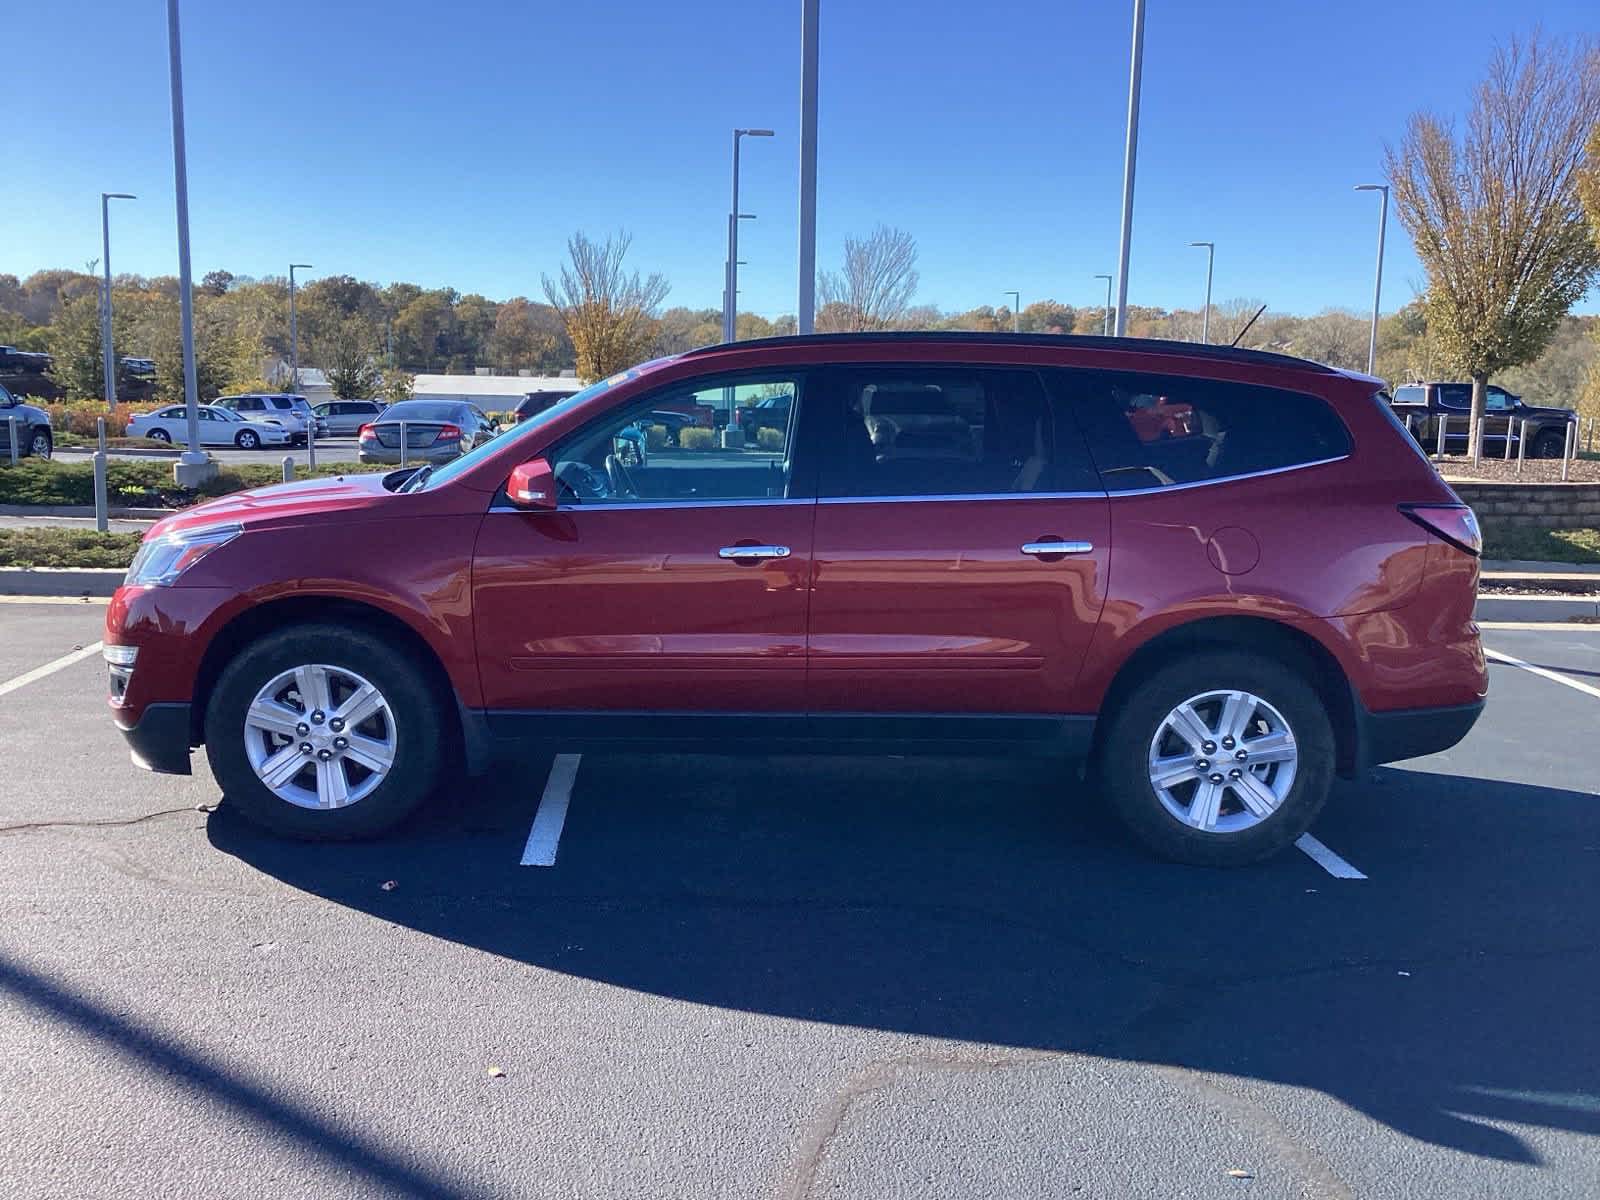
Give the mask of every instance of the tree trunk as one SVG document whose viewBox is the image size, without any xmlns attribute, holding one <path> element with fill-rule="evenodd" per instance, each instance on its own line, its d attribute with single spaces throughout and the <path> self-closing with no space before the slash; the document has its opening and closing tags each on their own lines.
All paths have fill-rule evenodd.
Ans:
<svg viewBox="0 0 1600 1200">
<path fill-rule="evenodd" d="M 1486 373 L 1474 373 L 1472 377 L 1473 382 L 1469 434 L 1469 440 L 1471 460 L 1475 466 L 1481 463 L 1482 455 L 1483 429 L 1486 405 L 1486 390 L 1488 377 Z"/>
</svg>

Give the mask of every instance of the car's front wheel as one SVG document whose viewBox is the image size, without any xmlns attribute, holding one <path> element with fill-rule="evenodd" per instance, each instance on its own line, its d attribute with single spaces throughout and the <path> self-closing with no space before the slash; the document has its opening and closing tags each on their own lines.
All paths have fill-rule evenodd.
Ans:
<svg viewBox="0 0 1600 1200">
<path fill-rule="evenodd" d="M 304 839 L 349 839 L 379 835 L 402 821 L 437 785 L 444 761 L 440 707 L 421 664 L 363 628 L 309 623 L 284 629 L 251 643 L 221 674 L 206 709 L 205 736 L 208 757 L 228 805 L 272 832 Z"/>
<path fill-rule="evenodd" d="M 1098 775 L 1106 796 L 1122 821 L 1144 845 L 1162 857 L 1195 865 L 1230 866 L 1254 862 L 1280 851 L 1305 833 L 1325 803 L 1334 771 L 1335 747 L 1330 719 L 1319 695 L 1302 674 L 1277 661 L 1246 652 L 1217 649 L 1196 652 L 1150 673 L 1126 693 L 1117 710 L 1109 715 L 1097 756 Z"/>
<path fill-rule="evenodd" d="M 1558 459 L 1563 457 L 1566 447 L 1566 436 L 1563 430 L 1548 429 L 1541 432 L 1534 441 L 1532 449 L 1533 457 L 1541 459 Z"/>
<path fill-rule="evenodd" d="M 51 458 L 53 447 L 53 440 L 50 430 L 42 428 L 33 431 L 29 444 L 29 454 L 35 458 L 47 460 Z"/>
</svg>

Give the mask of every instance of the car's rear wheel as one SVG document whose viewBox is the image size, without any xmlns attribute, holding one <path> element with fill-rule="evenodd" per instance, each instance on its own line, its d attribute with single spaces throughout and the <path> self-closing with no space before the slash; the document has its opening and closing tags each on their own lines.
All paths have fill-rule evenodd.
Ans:
<svg viewBox="0 0 1600 1200">
<path fill-rule="evenodd" d="M 1277 661 L 1245 652 L 1222 649 L 1197 652 L 1150 673 L 1128 692 L 1108 721 L 1097 759 L 1098 777 L 1117 815 L 1143 844 L 1162 857 L 1196 865 L 1233 866 L 1261 860 L 1291 844 L 1307 830 L 1325 803 L 1333 775 L 1335 747 L 1331 723 L 1320 696 L 1302 674 Z"/>
<path fill-rule="evenodd" d="M 275 833 L 306 839 L 350 839 L 378 835 L 402 821 L 436 786 L 444 763 L 441 714 L 424 669 L 407 654 L 360 628 L 322 624 L 289 627 L 252 643 L 222 672 L 208 704 L 205 721 L 207 754 L 228 806 Z"/>
<path fill-rule="evenodd" d="M 168 444 L 170 444 L 172 440 L 171 436 L 167 430 L 159 427 L 156 427 L 149 430 L 145 436 L 152 440 Z"/>
<path fill-rule="evenodd" d="M 261 443 L 259 434 L 251 430 L 243 430 L 238 433 L 235 439 L 236 446 L 242 450 L 253 450 L 259 447 Z"/>
<path fill-rule="evenodd" d="M 53 441 L 51 433 L 48 429 L 36 429 L 32 434 L 29 445 L 29 454 L 35 458 L 47 460 L 51 458 L 53 447 Z"/>
</svg>

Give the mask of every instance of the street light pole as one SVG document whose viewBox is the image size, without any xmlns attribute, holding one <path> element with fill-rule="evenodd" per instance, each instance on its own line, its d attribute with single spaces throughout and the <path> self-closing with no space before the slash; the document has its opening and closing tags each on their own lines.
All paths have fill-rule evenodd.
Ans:
<svg viewBox="0 0 1600 1200">
<path fill-rule="evenodd" d="M 1020 293 L 1016 290 L 1010 290 L 1002 293 L 1013 297 L 1012 316 L 1012 330 L 1014 333 L 1019 331 L 1019 321 Z"/>
<path fill-rule="evenodd" d="M 801 335 L 814 332 L 816 266 L 817 112 L 819 25 L 819 0 L 801 0 L 801 106 L 799 160 L 799 213 L 797 330 Z"/>
<path fill-rule="evenodd" d="M 1127 327 L 1127 296 L 1133 210 L 1144 33 L 1145 0 L 1133 0 L 1133 34 L 1131 58 L 1119 256 L 1118 297 L 1115 324 L 1116 336 L 1125 336 Z"/>
<path fill-rule="evenodd" d="M 1212 282 L 1214 259 L 1214 243 L 1210 242 L 1195 241 L 1190 243 L 1190 247 L 1205 247 L 1208 252 L 1208 261 L 1205 300 L 1202 323 L 1202 333 L 1201 342 L 1209 345 L 1209 316 L 1211 305 Z"/>
<path fill-rule="evenodd" d="M 1365 184 L 1354 187 L 1358 191 L 1377 191 L 1381 193 L 1381 198 L 1373 308 L 1369 341 L 1369 353 L 1367 371 L 1369 375 L 1375 374 L 1375 363 L 1379 321 L 1383 265 L 1389 186 L 1376 184 Z"/>
<path fill-rule="evenodd" d="M 120 193 L 101 193 L 102 209 L 104 283 L 102 300 L 101 329 L 105 397 L 109 411 L 114 412 L 116 407 L 116 387 L 112 324 L 112 277 L 110 254 L 108 202 L 112 199 L 136 199 L 135 195 Z"/>
<path fill-rule="evenodd" d="M 1106 303 L 1103 321 L 1103 336 L 1110 336 L 1111 332 L 1112 312 L 1112 288 L 1114 277 L 1110 274 L 1097 274 L 1093 277 L 1106 280 Z"/>
<path fill-rule="evenodd" d="M 290 263 L 289 268 L 289 298 L 291 345 L 290 351 L 291 391 L 297 393 L 299 389 L 298 370 L 296 300 L 296 289 L 295 270 L 300 269 L 311 269 L 311 264 L 300 264 Z"/>
<path fill-rule="evenodd" d="M 728 254 L 725 273 L 725 288 L 723 314 L 723 341 L 729 343 L 736 340 L 737 291 L 738 273 L 738 222 L 745 215 L 740 212 L 740 140 L 743 136 L 762 137 L 774 137 L 774 131 L 767 129 L 734 129 L 733 133 L 732 162 L 732 188 L 731 205 L 728 222 Z"/>
<path fill-rule="evenodd" d="M 197 379 L 193 338 L 193 293 L 190 250 L 186 155 L 182 82 L 181 45 L 178 0 L 167 0 L 169 63 L 179 264 L 180 313 L 186 411 L 187 448 L 176 465 L 175 478 L 181 484 L 202 481 L 210 472 L 210 461 L 200 445 Z"/>
</svg>

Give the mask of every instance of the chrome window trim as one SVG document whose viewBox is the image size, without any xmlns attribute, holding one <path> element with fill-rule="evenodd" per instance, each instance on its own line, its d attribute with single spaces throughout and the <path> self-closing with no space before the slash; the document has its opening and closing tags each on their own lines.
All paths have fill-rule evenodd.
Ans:
<svg viewBox="0 0 1600 1200">
<path fill-rule="evenodd" d="M 1176 483 L 1145 488 L 1111 491 L 1107 493 L 1110 498 L 1159 494 L 1183 491 L 1233 482 L 1267 477 L 1324 466 L 1348 460 L 1351 454 L 1341 455 L 1277 468 L 1226 476 L 1180 484 Z"/>
<path fill-rule="evenodd" d="M 823 497 L 816 502 L 825 505 L 850 504 L 962 502 L 975 501 L 1056 500 L 1075 499 L 1106 499 L 1107 492 L 1102 491 L 1086 492 L 1021 492 L 1013 493 L 947 494 L 933 493 L 917 495 Z"/>
<path fill-rule="evenodd" d="M 529 513 L 543 511 L 561 512 L 624 511 L 663 509 L 714 508 L 787 505 L 814 505 L 816 501 L 810 498 L 774 498 L 742 499 L 635 501 L 613 503 L 602 501 L 574 504 L 560 504 L 553 510 L 524 509 L 513 505 L 501 504 L 492 505 L 487 511 L 491 513 Z"/>
</svg>

